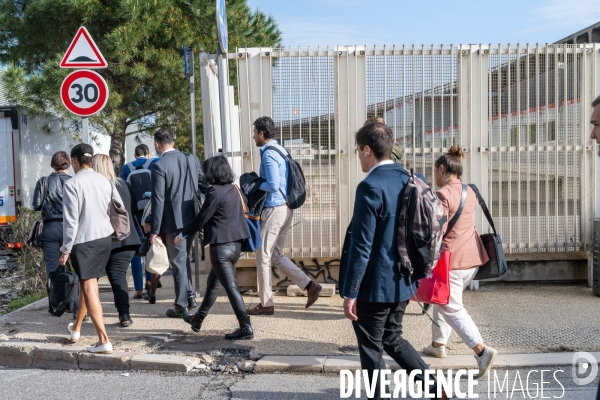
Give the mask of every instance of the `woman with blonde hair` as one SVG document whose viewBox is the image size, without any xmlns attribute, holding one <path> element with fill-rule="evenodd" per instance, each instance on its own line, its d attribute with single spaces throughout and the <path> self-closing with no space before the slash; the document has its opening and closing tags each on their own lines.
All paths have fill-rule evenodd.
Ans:
<svg viewBox="0 0 600 400">
<path fill-rule="evenodd" d="M 106 265 L 105 270 L 113 292 L 115 305 L 119 315 L 119 322 L 121 327 L 129 327 L 133 322 L 130 316 L 130 306 L 128 292 L 127 271 L 131 262 L 141 243 L 139 237 L 135 232 L 134 227 L 133 211 L 137 206 L 133 199 L 130 185 L 121 179 L 116 178 L 112 161 L 109 156 L 102 154 L 98 154 L 94 156 L 93 165 L 94 170 L 107 178 L 116 189 L 122 200 L 125 208 L 129 215 L 129 221 L 131 234 L 121 241 L 113 241 L 109 259 Z"/>
<path fill-rule="evenodd" d="M 478 205 L 478 200 L 474 191 L 460 180 L 463 172 L 462 161 L 464 154 L 460 147 L 452 146 L 447 153 L 438 158 L 435 163 L 435 180 L 438 187 L 437 195 L 442 202 L 448 222 L 459 212 L 459 216 L 451 230 L 446 233 L 447 224 L 444 229 L 443 249 L 452 253 L 450 264 L 450 297 L 448 305 L 433 305 L 433 319 L 437 324 L 432 324 L 432 344 L 425 347 L 422 351 L 426 354 L 441 358 L 446 357 L 446 345 L 453 328 L 466 345 L 474 351 L 479 370 L 478 378 L 482 377 L 489 371 L 498 352 L 489 346 L 485 346 L 479 330 L 463 305 L 463 291 L 471 282 L 478 271 L 478 267 L 486 263 L 489 259 L 479 235 L 475 228 L 475 211 Z"/>
<path fill-rule="evenodd" d="M 106 332 L 98 288 L 98 278 L 103 276 L 105 267 L 109 259 L 114 231 L 108 214 L 108 210 L 112 200 L 122 203 L 120 196 L 113 188 L 112 182 L 92 169 L 93 148 L 89 145 L 81 143 L 72 148 L 70 155 L 75 176 L 63 184 L 63 243 L 59 263 L 64 266 L 70 257 L 80 283 L 80 307 L 75 322 L 68 325 L 71 342 L 79 341 L 82 323 L 85 315 L 88 311 L 99 339 L 96 344 L 86 349 L 93 353 L 111 353 L 113 349 Z"/>
</svg>

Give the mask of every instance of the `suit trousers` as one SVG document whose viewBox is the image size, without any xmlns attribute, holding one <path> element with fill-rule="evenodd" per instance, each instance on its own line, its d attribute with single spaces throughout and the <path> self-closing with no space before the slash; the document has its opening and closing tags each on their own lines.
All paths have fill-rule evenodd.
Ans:
<svg viewBox="0 0 600 400">
<path fill-rule="evenodd" d="M 168 231 L 165 235 L 165 243 L 171 267 L 172 267 L 175 290 L 175 304 L 178 306 L 188 308 L 188 297 L 195 297 L 191 280 L 191 267 L 189 255 L 193 242 L 192 238 L 182 240 L 178 247 L 175 245 L 174 240 L 178 233 Z"/>
<path fill-rule="evenodd" d="M 308 285 L 311 280 L 306 274 L 287 257 L 283 254 L 283 250 L 287 236 L 292 226 L 293 211 L 285 204 L 277 207 L 265 207 L 262 212 L 260 226 L 261 231 L 262 245 L 256 252 L 256 258 L 258 282 L 258 292 L 262 307 L 269 307 L 273 306 L 272 282 L 271 270 L 271 265 L 275 265 L 280 270 L 295 284 L 303 289 Z"/>
<path fill-rule="evenodd" d="M 130 305 L 128 293 L 127 272 L 130 263 L 135 254 L 135 250 L 129 250 L 114 252 L 119 249 L 111 251 L 111 255 L 105 269 L 113 292 L 115 306 L 119 314 L 129 314 Z"/>
<path fill-rule="evenodd" d="M 396 361 L 401 368 L 406 370 L 407 376 L 413 370 L 418 369 L 422 371 L 429 367 L 410 343 L 402 337 L 402 321 L 408 301 L 397 303 L 379 303 L 357 302 L 356 308 L 358 320 L 352 322 L 357 339 L 361 363 L 361 368 L 367 370 L 371 379 L 375 370 L 385 369 L 385 362 L 383 358 L 383 350 Z M 380 399 L 380 383 L 378 378 L 374 399 Z M 430 389 L 430 393 L 435 393 L 437 385 L 436 380 Z M 415 379 L 423 381 L 423 374 L 418 374 Z"/>
<path fill-rule="evenodd" d="M 215 302 L 218 296 L 220 284 L 224 286 L 230 303 L 238 320 L 242 320 L 247 318 L 244 302 L 237 285 L 236 278 L 235 264 L 239 259 L 241 251 L 241 242 L 232 242 L 221 244 L 210 244 L 210 258 L 212 267 L 207 279 L 207 288 L 202 302 L 199 308 L 198 314 L 204 319 Z"/>
</svg>

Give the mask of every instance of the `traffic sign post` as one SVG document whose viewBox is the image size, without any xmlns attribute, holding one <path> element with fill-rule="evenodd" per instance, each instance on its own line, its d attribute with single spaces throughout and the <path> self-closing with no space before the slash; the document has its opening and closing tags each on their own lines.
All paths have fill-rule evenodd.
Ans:
<svg viewBox="0 0 600 400">
<path fill-rule="evenodd" d="M 90 143 L 88 117 L 101 111 L 107 103 L 109 93 L 107 83 L 98 73 L 88 70 L 78 70 L 68 75 L 62 83 L 60 91 L 61 100 L 67 109 L 74 114 L 82 117 L 82 138 L 84 143 Z M 107 68 L 107 63 L 102 54 L 85 27 L 81 26 L 78 30 L 60 63 L 60 68 L 81 68 L 94 69 Z"/>
<path fill-rule="evenodd" d="M 217 20 L 217 35 L 218 33 L 217 59 L 219 90 L 220 116 L 221 124 L 222 146 L 222 153 L 227 158 L 229 149 L 228 138 L 228 127 L 227 96 L 228 70 L 226 56 L 228 48 L 227 15 L 226 16 L 225 0 L 216 0 Z"/>
</svg>

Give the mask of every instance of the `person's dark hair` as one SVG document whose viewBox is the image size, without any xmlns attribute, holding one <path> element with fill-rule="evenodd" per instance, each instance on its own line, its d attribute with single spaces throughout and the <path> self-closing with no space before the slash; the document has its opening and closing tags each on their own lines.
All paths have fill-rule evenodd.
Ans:
<svg viewBox="0 0 600 400">
<path fill-rule="evenodd" d="M 462 160 L 465 156 L 463 151 L 460 147 L 456 146 L 451 146 L 448 152 L 437 159 L 435 163 L 435 167 L 437 170 L 442 164 L 445 168 L 447 175 L 455 175 L 459 178 L 461 178 L 463 171 Z"/>
<path fill-rule="evenodd" d="M 134 154 L 135 156 L 142 157 L 148 156 L 150 153 L 148 146 L 144 144 L 140 144 L 135 147 Z"/>
<path fill-rule="evenodd" d="M 162 145 L 166 145 L 171 144 L 175 141 L 174 140 L 172 133 L 165 129 L 160 128 L 156 131 L 154 135 L 154 140 Z"/>
<path fill-rule="evenodd" d="M 88 144 L 82 143 L 73 147 L 69 156 L 73 159 L 77 159 L 81 165 L 92 166 L 93 160 L 94 151 L 92 146 Z"/>
<path fill-rule="evenodd" d="M 64 151 L 59 151 L 55 153 L 54 153 L 52 157 L 50 166 L 56 171 L 60 171 L 68 169 L 71 163 L 71 160 L 68 154 Z"/>
<path fill-rule="evenodd" d="M 600 105 L 600 96 L 598 96 L 592 103 L 592 107 L 597 107 L 595 106 Z"/>
<path fill-rule="evenodd" d="M 263 131 L 265 139 L 271 139 L 275 137 L 275 126 L 274 122 L 271 118 L 267 116 L 263 116 L 255 120 L 253 124 L 259 132 Z"/>
<path fill-rule="evenodd" d="M 204 174 L 203 181 L 211 185 L 224 185 L 233 183 L 235 180 L 234 174 L 226 158 L 222 156 L 215 156 L 205 160 L 202 167 Z"/>
<path fill-rule="evenodd" d="M 385 121 L 383 117 L 377 116 L 373 116 L 375 117 L 370 117 L 366 119 L 363 125 L 364 126 L 371 123 L 378 123 L 385 124 Z"/>
<path fill-rule="evenodd" d="M 363 126 L 356 134 L 356 142 L 361 150 L 368 145 L 373 152 L 376 159 L 380 160 L 385 159 L 389 159 L 391 156 L 394 138 L 393 133 L 387 125 L 375 122 Z"/>
</svg>

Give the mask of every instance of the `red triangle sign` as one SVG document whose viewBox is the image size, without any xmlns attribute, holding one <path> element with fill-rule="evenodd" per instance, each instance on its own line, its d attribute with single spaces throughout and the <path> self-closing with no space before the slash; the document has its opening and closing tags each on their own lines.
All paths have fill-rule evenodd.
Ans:
<svg viewBox="0 0 600 400">
<path fill-rule="evenodd" d="M 86 68 L 90 69 L 99 68 L 107 68 L 107 63 L 94 41 L 85 27 L 80 27 L 65 54 L 60 64 L 60 68 Z"/>
</svg>

